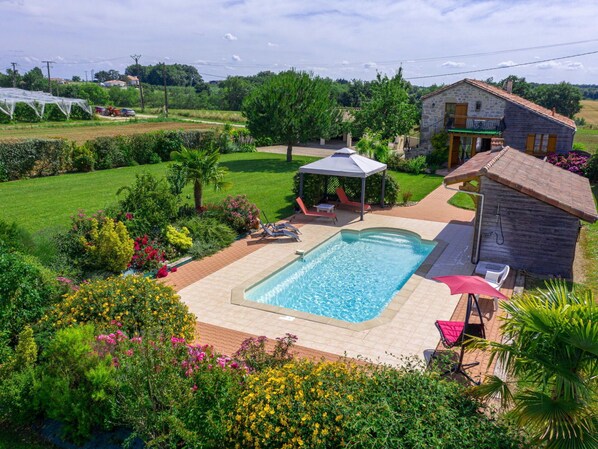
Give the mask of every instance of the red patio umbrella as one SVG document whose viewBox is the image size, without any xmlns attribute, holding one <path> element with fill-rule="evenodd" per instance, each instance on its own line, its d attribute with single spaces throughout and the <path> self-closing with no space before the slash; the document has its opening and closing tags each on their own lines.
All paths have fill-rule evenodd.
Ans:
<svg viewBox="0 0 598 449">
<path fill-rule="evenodd" d="M 458 275 L 450 275 L 432 278 L 449 286 L 451 294 L 457 294 L 468 293 L 468 299 L 466 313 L 464 322 L 440 321 L 436 321 L 436 326 L 441 334 L 443 343 L 453 346 L 460 343 L 461 348 L 458 363 L 444 374 L 459 373 L 463 375 L 473 383 L 480 384 L 471 378 L 465 370 L 480 363 L 478 362 L 463 364 L 465 334 L 477 335 L 485 339 L 485 333 L 482 315 L 479 306 L 476 295 L 485 295 L 506 300 L 510 299 L 487 283 L 484 279 L 476 276 Z M 480 324 L 469 324 L 473 304 L 476 308 L 480 319 Z M 460 329 L 460 336 L 454 335 L 456 329 Z"/>
</svg>

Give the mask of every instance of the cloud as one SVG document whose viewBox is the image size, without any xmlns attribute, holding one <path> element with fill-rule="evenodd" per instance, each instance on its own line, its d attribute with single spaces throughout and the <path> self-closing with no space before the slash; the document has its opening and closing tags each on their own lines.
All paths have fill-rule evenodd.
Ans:
<svg viewBox="0 0 598 449">
<path fill-rule="evenodd" d="M 279 47 L 279 45 L 275 43 L 269 42 L 267 44 L 268 47 Z"/>
<path fill-rule="evenodd" d="M 544 70 L 548 70 L 558 68 L 560 65 L 560 63 L 556 61 L 552 60 L 538 64 L 537 67 L 539 69 Z"/>
<path fill-rule="evenodd" d="M 238 55 L 232 55 L 231 59 L 236 62 L 238 62 L 242 61 L 241 57 Z"/>
<path fill-rule="evenodd" d="M 440 65 L 443 67 L 456 68 L 464 67 L 466 64 L 462 62 L 448 61 L 447 61 Z"/>
<path fill-rule="evenodd" d="M 234 41 L 238 40 L 238 37 L 230 33 L 227 33 L 222 37 L 226 40 L 230 41 Z"/>
<path fill-rule="evenodd" d="M 542 70 L 559 69 L 570 71 L 583 70 L 585 66 L 581 62 L 569 61 L 565 61 L 563 62 L 551 60 L 551 61 L 544 62 L 537 65 L 537 68 Z"/>
<path fill-rule="evenodd" d="M 364 64 L 363 63 L 363 67 L 367 69 L 372 69 L 377 67 L 377 64 L 374 62 L 368 62 Z"/>
<path fill-rule="evenodd" d="M 345 65 L 349 65 L 349 61 L 345 60 L 341 61 L 341 64 L 347 66 Z"/>
<path fill-rule="evenodd" d="M 564 68 L 567 70 L 582 70 L 584 67 L 583 63 L 570 61 L 563 64 Z"/>
<path fill-rule="evenodd" d="M 507 60 L 509 61 L 504 61 L 499 63 L 497 66 L 498 67 L 511 67 L 517 64 L 517 63 L 511 60 Z"/>
</svg>

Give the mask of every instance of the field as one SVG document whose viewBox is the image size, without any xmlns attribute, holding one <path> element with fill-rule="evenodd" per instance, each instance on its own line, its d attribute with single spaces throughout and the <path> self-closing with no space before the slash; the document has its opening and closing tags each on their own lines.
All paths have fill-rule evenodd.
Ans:
<svg viewBox="0 0 598 449">
<path fill-rule="evenodd" d="M 0 218 L 10 222 L 15 221 L 29 231 L 34 232 L 47 228 L 65 227 L 69 222 L 69 217 L 80 209 L 93 211 L 104 208 L 117 201 L 116 191 L 122 186 L 131 184 L 137 174 L 146 172 L 161 177 L 165 174 L 168 163 L 131 167 L 85 173 L 68 174 L 57 176 L 0 183 L 0 202 L 3 206 Z M 229 169 L 228 180 L 232 183 L 232 187 L 226 191 L 215 192 L 209 188 L 205 190 L 205 202 L 214 202 L 228 195 L 245 194 L 263 210 L 271 220 L 277 220 L 293 214 L 294 200 L 292 193 L 293 176 L 301 165 L 315 160 L 314 158 L 295 156 L 292 163 L 284 162 L 284 155 L 264 153 L 238 153 L 221 156 L 222 165 Z M 412 201 L 419 201 L 442 182 L 442 177 L 391 172 L 392 176 L 398 181 L 402 191 L 410 190 L 413 194 Z M 191 185 L 182 192 L 187 202 L 191 203 Z"/>
<path fill-rule="evenodd" d="M 209 110 L 198 110 L 176 109 L 169 109 L 169 117 L 182 118 L 230 123 L 244 123 L 247 121 L 240 111 L 231 111 Z"/>
<path fill-rule="evenodd" d="M 576 116 L 576 117 L 585 119 L 587 125 L 598 126 L 598 100 L 582 100 L 581 102 L 582 108 L 580 112 Z"/>
<path fill-rule="evenodd" d="M 64 138 L 80 143 L 98 137 L 137 134 L 160 130 L 203 129 L 212 129 L 214 125 L 180 121 L 136 120 L 125 121 L 93 120 L 95 121 L 49 122 L 29 124 L 5 125 L 0 125 L 0 140 L 35 138 Z"/>
<path fill-rule="evenodd" d="M 598 129 L 578 128 L 575 135 L 574 142 L 584 144 L 586 151 L 593 153 L 598 151 Z"/>
</svg>

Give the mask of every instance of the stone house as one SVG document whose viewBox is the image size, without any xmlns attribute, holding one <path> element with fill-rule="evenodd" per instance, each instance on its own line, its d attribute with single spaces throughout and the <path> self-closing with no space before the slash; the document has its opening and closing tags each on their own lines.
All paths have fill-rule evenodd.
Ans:
<svg viewBox="0 0 598 449">
<path fill-rule="evenodd" d="M 462 183 L 460 190 L 475 193 L 476 212 L 472 250 L 472 262 L 476 263 L 481 260 L 505 264 L 536 274 L 561 276 L 571 278 L 576 245 L 581 227 L 580 219 L 592 223 L 598 220 L 598 215 L 588 179 L 553 165 L 541 159 L 509 147 L 477 154 L 443 178 L 446 185 Z"/>
<path fill-rule="evenodd" d="M 432 151 L 431 138 L 438 132 L 447 131 L 449 135 L 449 168 L 464 162 L 480 152 L 490 151 L 492 137 L 501 137 L 506 145 L 523 150 L 529 154 L 542 157 L 551 152 L 565 153 L 571 150 L 576 127 L 573 120 L 536 104 L 510 92 L 509 86 L 506 91 L 481 81 L 470 79 L 464 79 L 422 97 L 422 117 L 420 127 L 420 147 L 424 153 Z"/>
</svg>

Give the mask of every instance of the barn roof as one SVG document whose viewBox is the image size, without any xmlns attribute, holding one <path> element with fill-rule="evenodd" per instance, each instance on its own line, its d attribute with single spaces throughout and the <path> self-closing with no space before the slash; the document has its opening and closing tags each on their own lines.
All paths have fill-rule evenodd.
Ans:
<svg viewBox="0 0 598 449">
<path fill-rule="evenodd" d="M 594 222 L 598 220 L 598 214 L 588 179 L 563 169 L 513 148 L 506 147 L 499 151 L 485 152 L 479 153 L 452 172 L 444 178 L 444 183 L 448 185 L 468 181 L 483 176 L 536 199 L 558 208 L 585 221 Z"/>
<path fill-rule="evenodd" d="M 511 102 L 552 120 L 556 121 L 572 129 L 576 129 L 576 124 L 573 120 L 565 116 L 552 111 L 522 97 L 512 93 L 510 93 L 500 88 L 479 80 L 471 79 L 464 79 L 457 82 L 439 89 L 422 97 L 422 100 L 432 97 L 440 93 L 450 89 L 460 84 L 466 83 L 476 87 L 498 97 Z"/>
</svg>

